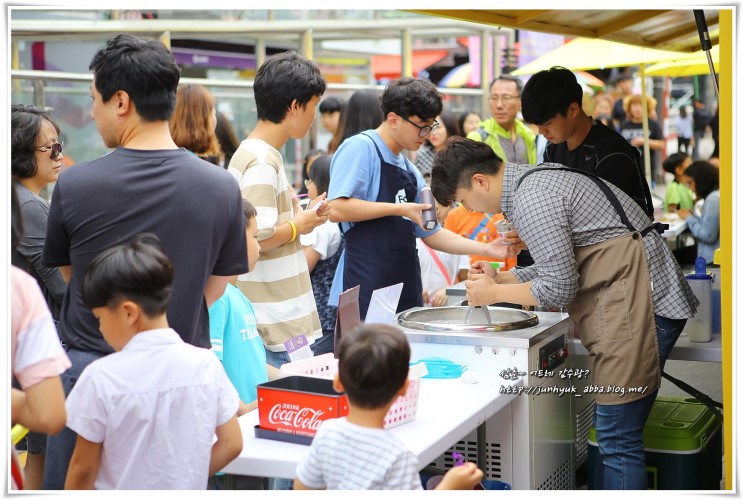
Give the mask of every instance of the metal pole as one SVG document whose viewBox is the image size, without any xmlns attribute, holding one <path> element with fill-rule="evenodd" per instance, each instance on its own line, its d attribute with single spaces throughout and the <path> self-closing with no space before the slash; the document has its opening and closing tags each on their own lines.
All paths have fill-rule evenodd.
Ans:
<svg viewBox="0 0 743 500">
<path fill-rule="evenodd" d="M 640 63 L 641 87 L 642 109 L 643 146 L 644 165 L 646 177 L 649 186 L 652 186 L 651 164 L 649 138 L 648 112 L 645 76 L 645 63 Z"/>
<path fill-rule="evenodd" d="M 493 67 L 493 72 L 490 81 L 484 82 L 485 88 L 482 98 L 482 118 L 485 120 L 491 117 L 491 113 L 489 105 L 490 82 L 501 75 L 501 67 L 500 63 L 502 55 L 503 49 L 501 46 L 501 38 L 498 33 L 491 33 L 493 47 L 491 56 Z"/>
<path fill-rule="evenodd" d="M 304 56 L 311 60 L 314 58 L 313 51 L 313 30 L 308 28 L 302 35 L 301 44 L 301 48 Z"/>
<path fill-rule="evenodd" d="M 492 59 L 492 54 L 489 50 L 489 38 L 490 32 L 486 30 L 480 31 L 480 61 L 481 65 L 480 70 L 481 88 L 482 92 L 481 101 L 481 115 L 483 119 L 487 119 L 485 113 L 488 109 L 488 104 L 490 75 L 489 68 L 491 61 L 495 69 L 496 63 Z"/>
<path fill-rule="evenodd" d="M 478 426 L 476 430 L 477 444 L 477 462 L 478 468 L 482 470 L 484 474 L 484 479 L 487 479 L 488 472 L 487 465 L 488 458 L 487 453 L 487 445 L 486 422 L 484 422 Z"/>
<path fill-rule="evenodd" d="M 45 101 L 44 94 L 44 81 L 40 80 L 36 80 L 33 82 L 34 92 L 34 106 L 39 109 L 45 109 L 44 102 Z"/>
<path fill-rule="evenodd" d="M 255 48 L 256 70 L 265 62 L 266 56 L 266 43 L 265 39 L 259 39 L 256 41 Z"/>
<path fill-rule="evenodd" d="M 402 41 L 401 54 L 402 58 L 401 77 L 413 77 L 412 60 L 412 29 L 407 28 L 402 31 Z"/>
<path fill-rule="evenodd" d="M 719 96 L 719 84 L 710 51 L 712 47 L 705 16 L 703 10 L 695 10 L 693 11 L 700 39 L 701 48 L 706 54 L 710 71 L 715 89 L 716 96 Z"/>
</svg>

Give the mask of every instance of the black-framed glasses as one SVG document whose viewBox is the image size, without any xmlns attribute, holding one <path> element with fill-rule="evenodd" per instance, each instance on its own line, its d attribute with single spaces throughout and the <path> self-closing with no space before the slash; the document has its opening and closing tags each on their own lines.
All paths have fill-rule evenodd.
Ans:
<svg viewBox="0 0 743 500">
<path fill-rule="evenodd" d="M 430 126 L 421 126 L 411 121 L 407 118 L 403 116 L 400 116 L 403 120 L 413 125 L 419 129 L 418 137 L 422 138 L 428 135 L 440 125 L 440 123 L 436 121 Z"/>
<path fill-rule="evenodd" d="M 47 152 L 50 151 L 50 158 L 53 160 L 57 160 L 62 153 L 63 149 L 63 143 L 54 143 L 50 146 L 44 146 L 34 147 L 35 150 L 43 152 Z"/>
</svg>

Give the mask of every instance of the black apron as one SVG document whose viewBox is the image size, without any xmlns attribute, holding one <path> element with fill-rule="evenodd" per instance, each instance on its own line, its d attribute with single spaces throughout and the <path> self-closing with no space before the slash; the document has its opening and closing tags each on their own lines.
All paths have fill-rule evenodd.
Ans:
<svg viewBox="0 0 743 500">
<path fill-rule="evenodd" d="M 422 305 L 422 283 L 413 222 L 398 216 L 386 216 L 379 218 L 355 223 L 353 227 L 345 232 L 345 256 L 343 282 L 344 291 L 360 284 L 359 303 L 361 320 L 365 318 L 373 290 L 403 282 L 403 286 L 401 298 L 397 308 L 398 312 Z M 379 191 L 376 202 L 396 203 L 401 202 L 414 202 L 417 192 L 417 180 L 407 160 L 404 170 L 395 165 L 385 161 L 379 148 L 374 140 L 368 134 L 362 134 L 370 138 L 377 152 L 380 163 L 380 176 Z"/>
</svg>

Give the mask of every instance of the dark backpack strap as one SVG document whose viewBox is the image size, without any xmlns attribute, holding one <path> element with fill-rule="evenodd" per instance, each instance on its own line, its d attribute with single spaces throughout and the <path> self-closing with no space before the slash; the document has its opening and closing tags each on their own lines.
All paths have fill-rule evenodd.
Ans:
<svg viewBox="0 0 743 500">
<path fill-rule="evenodd" d="M 652 218 L 654 217 L 654 207 L 652 199 L 652 195 L 650 191 L 650 188 L 644 173 L 644 169 L 640 162 L 641 158 L 638 148 L 633 148 L 633 156 L 638 173 L 639 173 L 643 188 L 643 192 L 646 202 L 646 206 L 644 211 Z"/>
</svg>

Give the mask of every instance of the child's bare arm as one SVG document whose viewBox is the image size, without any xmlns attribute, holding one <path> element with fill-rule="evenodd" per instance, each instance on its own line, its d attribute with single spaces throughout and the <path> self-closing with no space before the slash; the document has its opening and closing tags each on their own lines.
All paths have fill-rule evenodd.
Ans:
<svg viewBox="0 0 743 500">
<path fill-rule="evenodd" d="M 12 414 L 12 422 L 20 424 L 32 431 L 54 435 L 64 428 L 66 421 L 65 398 L 59 375 L 47 378 L 23 391 L 13 389 L 11 402 Z"/>
<path fill-rule="evenodd" d="M 102 443 L 96 443 L 89 441 L 78 435 L 74 451 L 70 463 L 65 483 L 65 490 L 93 490 L 100 466 L 102 450 Z"/>
<path fill-rule="evenodd" d="M 473 462 L 467 462 L 460 466 L 454 467 L 447 472 L 439 484 L 435 489 L 448 490 L 469 490 L 482 480 L 483 472 Z"/>
<path fill-rule="evenodd" d="M 217 439 L 212 448 L 209 472 L 210 477 L 222 469 L 239 455 L 243 446 L 242 434 L 236 416 L 234 416 L 225 423 L 217 427 L 216 432 Z"/>
<path fill-rule="evenodd" d="M 239 417 L 252 411 L 256 409 L 257 409 L 257 400 L 255 400 L 247 404 L 241 400 L 239 406 L 238 410 L 237 415 Z"/>
<path fill-rule="evenodd" d="M 281 373 L 279 369 L 269 364 L 267 364 L 267 370 L 269 381 L 274 380 L 275 380 L 281 377 Z"/>
</svg>

